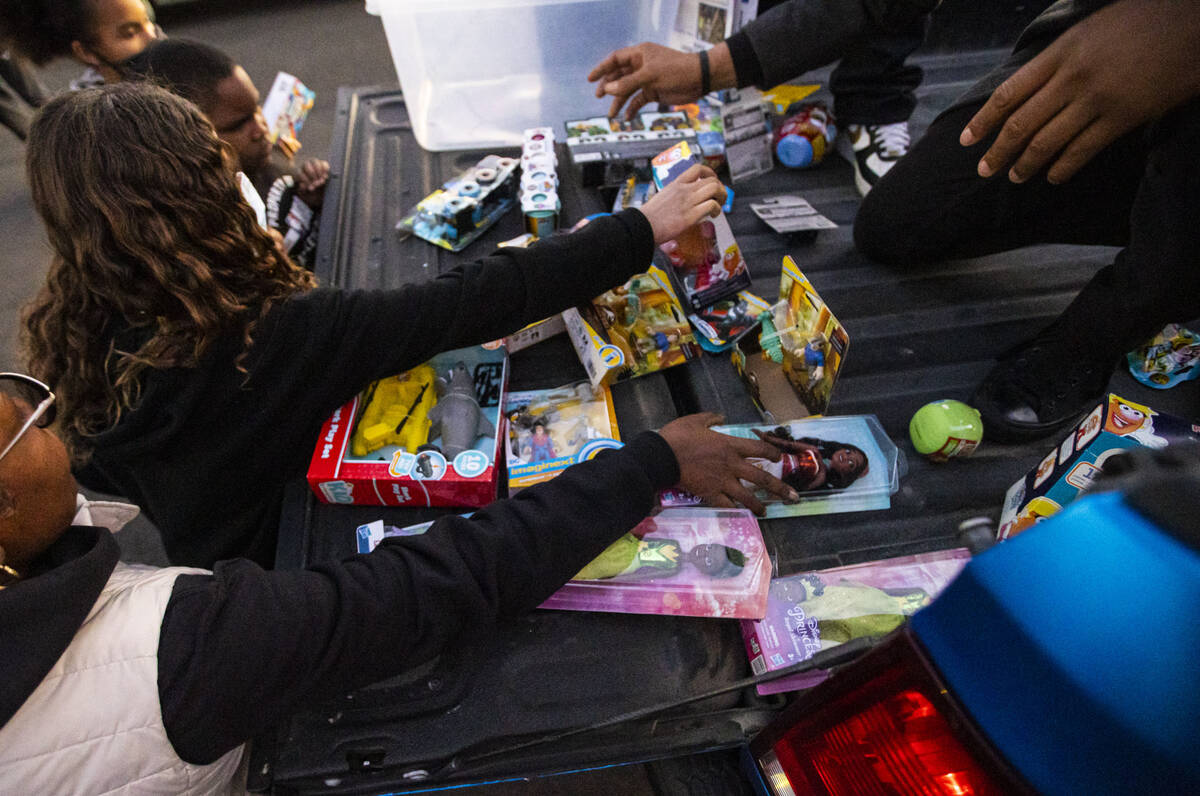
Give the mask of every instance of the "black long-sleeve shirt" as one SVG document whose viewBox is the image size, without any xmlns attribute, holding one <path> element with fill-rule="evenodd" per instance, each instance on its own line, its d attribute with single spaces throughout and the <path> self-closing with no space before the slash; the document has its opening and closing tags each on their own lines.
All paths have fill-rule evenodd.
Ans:
<svg viewBox="0 0 1200 796">
<path fill-rule="evenodd" d="M 218 560 L 242 556 L 268 567 L 273 560 L 284 483 L 304 472 L 322 421 L 370 381 L 412 368 L 441 351 L 491 341 L 619 285 L 650 264 L 654 245 L 652 228 L 639 211 L 626 211 L 611 218 L 600 218 L 577 232 L 540 241 L 528 249 L 507 248 L 427 282 L 387 291 L 351 292 L 325 288 L 293 296 L 272 308 L 257 327 L 246 363 L 248 377 L 234 366 L 243 344 L 233 336 L 218 341 L 196 367 L 153 370 L 145 376 L 139 401 L 114 427 L 95 437 L 91 462 L 76 475 L 89 488 L 124 496 L 139 505 L 159 528 L 171 563 L 210 567 Z"/>
</svg>

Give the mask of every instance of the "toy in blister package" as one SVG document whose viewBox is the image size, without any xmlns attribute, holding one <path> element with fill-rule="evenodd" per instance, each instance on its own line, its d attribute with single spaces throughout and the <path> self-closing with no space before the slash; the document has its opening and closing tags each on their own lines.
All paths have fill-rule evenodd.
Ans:
<svg viewBox="0 0 1200 796">
<path fill-rule="evenodd" d="M 441 188 L 423 199 L 397 224 L 397 229 L 407 232 L 451 251 L 460 251 L 481 235 L 513 206 L 517 193 L 517 170 L 520 163 L 515 158 L 487 155 L 472 168 L 445 183 Z"/>
<path fill-rule="evenodd" d="M 607 387 L 593 387 L 587 380 L 552 389 L 510 392 L 505 402 L 505 411 L 508 421 L 508 440 L 507 453 L 509 488 L 511 492 L 552 478 L 572 464 L 588 460 L 601 450 L 621 447 L 611 395 Z"/>
<path fill-rule="evenodd" d="M 788 503 L 760 489 L 754 494 L 765 504 L 767 518 L 885 509 L 890 507 L 890 496 L 898 490 L 906 462 L 873 415 L 832 417 L 812 417 L 776 425 L 752 424 L 714 426 L 712 430 L 737 437 L 765 440 L 779 450 L 781 457 L 778 462 L 755 459 L 754 464 L 781 479 L 799 493 L 799 501 Z M 665 507 L 696 505 L 699 499 L 682 490 L 672 489 L 660 493 L 660 503 Z"/>
<path fill-rule="evenodd" d="M 500 470 L 498 456 L 502 456 L 503 418 L 500 410 L 506 386 L 508 357 L 504 348 L 476 346 L 438 354 L 427 363 L 402 374 L 374 382 L 324 423 L 308 471 L 309 486 L 323 502 L 367 505 L 430 506 L 483 506 L 495 499 Z"/>
<path fill-rule="evenodd" d="M 681 304 L 670 284 L 668 274 L 652 265 L 647 272 L 633 277 L 623 285 L 606 292 L 586 305 L 564 311 L 563 316 L 570 339 L 593 385 L 610 384 L 617 380 L 639 376 L 680 364 L 698 355 L 699 350 Z"/>
<path fill-rule="evenodd" d="M 284 72 L 278 72 L 262 106 L 262 112 L 268 126 L 267 139 L 276 145 L 290 158 L 299 150 L 300 146 L 297 136 L 307 116 L 314 104 L 316 94 L 294 76 Z"/>
<path fill-rule="evenodd" d="M 662 245 L 661 249 L 666 254 L 684 286 L 685 300 L 692 311 L 698 311 L 721 300 L 732 297 L 751 285 L 748 267 L 734 238 L 724 213 L 720 213 L 714 218 L 707 218 L 686 231 L 677 238 Z M 652 161 L 654 181 L 660 190 L 675 180 L 697 162 L 687 142 L 682 142 L 658 154 Z"/>
<path fill-rule="evenodd" d="M 715 353 L 727 350 L 741 338 L 757 327 L 763 314 L 770 309 L 770 305 L 763 299 L 748 291 L 741 291 L 733 298 L 720 301 L 688 316 L 696 333 L 697 341 L 704 350 Z"/>
<path fill-rule="evenodd" d="M 630 121 L 622 118 L 593 117 L 565 122 L 568 154 L 579 173 L 580 184 L 584 187 L 623 183 L 631 169 L 647 166 L 652 157 L 675 141 L 694 140 L 696 135 L 686 115 L 681 112 L 658 112 L 644 111 Z"/>
<path fill-rule="evenodd" d="M 794 665 L 817 653 L 859 637 L 885 635 L 918 610 L 931 602 L 958 574 L 970 558 L 969 550 L 960 548 L 779 577 L 771 580 L 765 617 L 757 621 L 742 621 L 741 630 L 755 676 Z M 828 672 L 820 670 L 793 675 L 757 686 L 760 696 L 811 687 L 827 678 Z"/>
<path fill-rule="evenodd" d="M 735 618 L 760 618 L 764 614 L 771 566 L 757 521 L 752 513 L 743 509 L 676 509 L 650 517 L 615 542 L 542 604 L 542 608 L 629 613 Z"/>
<path fill-rule="evenodd" d="M 1167 389 L 1179 383 L 1200 378 L 1200 335 L 1177 324 L 1169 324 L 1153 338 L 1138 349 L 1127 354 L 1127 361 L 1130 372 L 1139 382 L 1157 389 Z"/>
<path fill-rule="evenodd" d="M 1175 443 L 1200 441 L 1200 425 L 1155 410 L 1113 394 L 1109 395 L 1089 413 L 1062 442 L 1047 454 L 1034 469 L 1011 486 L 1007 493 L 1001 515 L 997 539 L 1005 539 L 1014 536 L 1055 514 L 1094 483 L 1099 476 L 1104 463 L 1110 456 L 1141 446 L 1159 448 Z"/>
</svg>

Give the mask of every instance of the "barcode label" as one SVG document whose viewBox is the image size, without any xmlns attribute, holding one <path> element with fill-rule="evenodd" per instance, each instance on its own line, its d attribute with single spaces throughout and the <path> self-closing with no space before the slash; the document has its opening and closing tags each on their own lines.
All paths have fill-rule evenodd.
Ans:
<svg viewBox="0 0 1200 796">
<path fill-rule="evenodd" d="M 752 673 L 756 676 L 766 673 L 767 669 L 763 656 L 757 656 L 751 660 Z"/>
</svg>

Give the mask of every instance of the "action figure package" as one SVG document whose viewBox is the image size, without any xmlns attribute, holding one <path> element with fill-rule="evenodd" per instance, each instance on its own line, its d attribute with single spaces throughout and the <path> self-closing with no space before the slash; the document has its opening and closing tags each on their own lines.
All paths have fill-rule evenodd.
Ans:
<svg viewBox="0 0 1200 796">
<path fill-rule="evenodd" d="M 665 242 L 661 248 L 669 259 L 684 288 L 685 299 L 691 311 L 698 311 L 719 301 L 733 297 L 750 286 L 751 279 L 748 267 L 732 234 L 728 221 L 723 212 L 714 218 L 703 220 L 672 241 Z M 682 141 L 654 157 L 651 164 L 654 181 L 660 190 L 675 180 L 698 161 L 687 141 Z"/>
<path fill-rule="evenodd" d="M 1177 324 L 1169 324 L 1145 345 L 1127 354 L 1127 361 L 1130 372 L 1141 383 L 1156 389 L 1166 389 L 1185 381 L 1189 381 L 1200 377 L 1200 335 Z"/>
<path fill-rule="evenodd" d="M 472 168 L 445 183 L 442 187 L 420 201 L 397 225 L 397 229 L 414 235 L 448 250 L 460 251 L 481 235 L 513 206 L 517 197 L 519 161 L 515 158 L 487 155 Z"/>
<path fill-rule="evenodd" d="M 759 621 L 743 621 L 740 626 L 754 675 L 760 675 L 799 663 L 822 651 L 862 636 L 882 636 L 895 629 L 908 617 L 932 601 L 954 579 L 970 558 L 969 550 L 960 548 L 804 573 L 771 580 L 765 618 Z M 766 695 L 811 687 L 827 678 L 826 671 L 808 671 L 757 686 L 759 695 Z"/>
<path fill-rule="evenodd" d="M 1110 393 L 1104 401 L 1095 407 L 1032 471 L 1012 485 L 1007 493 L 1001 515 L 997 539 L 1010 538 L 1055 514 L 1089 487 L 1098 477 L 1105 461 L 1113 455 L 1140 447 L 1161 448 L 1174 443 L 1200 441 L 1200 425 L 1160 412 Z"/>
<path fill-rule="evenodd" d="M 507 452 L 509 493 L 551 479 L 572 464 L 588 460 L 601 450 L 621 447 L 611 393 L 607 387 L 593 387 L 587 380 L 552 389 L 510 392 L 505 401 L 508 441 Z"/>
<path fill-rule="evenodd" d="M 711 100 L 707 97 L 702 97 L 697 102 L 673 107 L 673 110 L 685 112 L 696 133 L 696 143 L 705 164 L 717 171 L 726 163 L 726 153 L 723 121 L 720 102 Z"/>
<path fill-rule="evenodd" d="M 896 492 L 906 467 L 903 457 L 872 414 L 855 416 L 813 417 L 775 425 L 752 424 L 713 426 L 715 431 L 738 437 L 764 440 L 780 450 L 781 458 L 777 463 L 762 459 L 751 460 L 758 466 L 792 486 L 799 494 L 799 500 L 790 504 L 759 489 L 755 494 L 764 504 L 768 518 L 886 509 L 890 507 L 890 496 Z M 699 499 L 683 490 L 669 489 L 660 493 L 660 503 L 665 507 L 696 505 Z"/>
<path fill-rule="evenodd" d="M 695 331 L 698 344 L 706 351 L 717 353 L 731 349 L 737 341 L 758 327 L 762 314 L 770 310 L 770 303 L 749 291 L 742 291 L 730 299 L 725 299 L 687 316 Z"/>
<path fill-rule="evenodd" d="M 323 425 L 308 471 L 308 483 L 318 498 L 327 503 L 398 506 L 483 506 L 496 498 L 503 453 L 504 418 L 501 412 L 507 381 L 507 353 L 503 346 L 473 347 L 441 353 L 425 364 L 404 373 L 374 382 L 340 409 Z"/>
<path fill-rule="evenodd" d="M 301 148 L 297 136 L 315 101 L 315 94 L 294 76 L 284 72 L 278 72 L 262 106 L 262 112 L 268 126 L 267 138 L 273 144 L 279 146 L 289 159 Z"/>
<path fill-rule="evenodd" d="M 790 256 L 783 259 L 779 302 L 763 317 L 759 335 L 743 337 L 731 353 L 734 364 L 755 404 L 767 419 L 823 414 L 827 411 L 832 393 L 849 347 L 849 335 Z"/>
<path fill-rule="evenodd" d="M 634 277 L 624 284 L 601 295 L 588 304 L 566 310 L 563 315 L 569 337 L 593 385 L 609 385 L 616 381 L 643 375 L 677 365 L 696 357 L 700 351 L 678 297 L 665 271 L 652 265 L 647 272 Z"/>
<path fill-rule="evenodd" d="M 695 140 L 696 134 L 686 114 L 678 111 L 663 112 L 643 111 L 632 119 L 599 117 L 565 121 L 567 150 L 579 176 L 579 182 L 584 188 L 605 185 L 619 185 L 625 182 L 630 172 L 648 167 L 651 158 L 676 141 Z"/>
<path fill-rule="evenodd" d="M 730 618 L 762 618 L 766 608 L 771 565 L 756 518 L 745 509 L 676 509 L 648 518 L 610 546 L 542 604 L 543 608 L 572 610 Z"/>
</svg>

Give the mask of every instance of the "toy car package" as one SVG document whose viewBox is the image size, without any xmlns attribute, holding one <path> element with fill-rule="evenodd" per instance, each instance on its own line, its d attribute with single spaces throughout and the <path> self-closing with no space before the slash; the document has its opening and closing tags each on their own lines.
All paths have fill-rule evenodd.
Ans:
<svg viewBox="0 0 1200 796">
<path fill-rule="evenodd" d="M 1130 372 L 1141 383 L 1156 389 L 1167 389 L 1179 383 L 1200 378 L 1200 335 L 1177 324 L 1169 324 L 1145 345 L 1127 354 L 1127 361 Z"/>
<path fill-rule="evenodd" d="M 518 159 L 488 154 L 472 168 L 445 183 L 442 187 L 420 201 L 397 225 L 397 230 L 410 233 L 441 247 L 455 252 L 460 251 L 481 235 L 512 207 L 516 201 Z"/>
<path fill-rule="evenodd" d="M 696 333 L 697 342 L 704 350 L 715 353 L 728 350 L 742 337 L 758 327 L 762 314 L 770 310 L 770 305 L 763 299 L 749 291 L 741 291 L 735 297 L 722 300 L 689 315 L 689 319 Z"/>
<path fill-rule="evenodd" d="M 610 546 L 542 604 L 541 608 L 608 612 L 732 618 L 761 618 L 765 612 L 771 565 L 756 518 L 745 509 L 680 509 L 667 511 L 647 519 Z"/>
<path fill-rule="evenodd" d="M 505 402 L 508 434 L 507 443 L 508 484 L 510 492 L 550 479 L 571 465 L 591 458 L 601 450 L 621 447 L 611 395 L 607 387 L 594 387 L 586 380 L 552 389 L 509 392 Z"/>
</svg>

